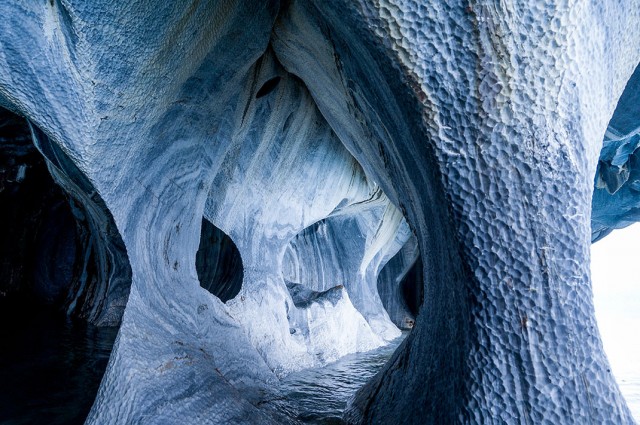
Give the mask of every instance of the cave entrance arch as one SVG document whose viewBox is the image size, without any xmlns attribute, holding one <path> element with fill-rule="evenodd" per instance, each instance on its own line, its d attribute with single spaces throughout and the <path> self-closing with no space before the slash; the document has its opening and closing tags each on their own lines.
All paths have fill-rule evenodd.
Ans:
<svg viewBox="0 0 640 425">
<path fill-rule="evenodd" d="M 243 101 L 237 108 L 228 147 L 212 181 L 205 207 L 200 246 L 196 261 L 201 286 L 211 287 L 210 281 L 217 281 L 215 286 L 225 279 L 212 270 L 219 266 L 228 269 L 221 273 L 239 276 L 231 263 L 241 264 L 243 280 L 240 288 L 222 295 L 210 290 L 223 301 L 270 368 L 279 376 L 303 368 L 317 367 L 349 354 L 378 348 L 402 334 L 390 319 L 378 296 L 377 278 L 382 267 L 402 246 L 411 233 L 403 213 L 369 175 L 341 140 L 318 108 L 304 81 L 284 68 L 270 46 L 266 51 L 252 66 L 239 96 Z M 217 244 L 207 233 L 220 234 L 220 228 L 234 241 L 243 261 L 220 260 L 218 252 L 205 252 Z M 313 237 L 320 243 L 313 246 L 304 242 Z M 331 235 L 323 233 L 322 228 L 331 228 Z M 293 270 L 294 257 L 301 260 Z M 290 255 L 297 245 L 300 251 Z"/>
<path fill-rule="evenodd" d="M 0 419 L 35 422 L 83 423 L 92 405 L 109 358 L 128 296 L 131 282 L 131 273 L 125 249 L 112 218 L 99 196 L 80 172 L 57 146 L 24 119 L 4 109 L 0 109 L 0 264 L 0 337 L 3 347 L 0 351 L 0 397 L 3 401 L 0 410 Z"/>
</svg>

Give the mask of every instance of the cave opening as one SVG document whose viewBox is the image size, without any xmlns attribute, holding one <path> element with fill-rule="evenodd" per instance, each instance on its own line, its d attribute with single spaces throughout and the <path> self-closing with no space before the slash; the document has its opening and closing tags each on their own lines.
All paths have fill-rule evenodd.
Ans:
<svg viewBox="0 0 640 425">
<path fill-rule="evenodd" d="M 240 291 L 243 279 L 243 272 L 242 259 L 236 246 L 230 237 L 203 217 L 202 222 L 200 244 L 196 256 L 196 268 L 200 284 L 204 288 L 224 302 L 234 298 Z"/>
<path fill-rule="evenodd" d="M 389 358 L 413 326 L 422 300 L 422 273 L 418 242 L 402 211 L 354 156 L 322 112 L 302 79 L 287 71 L 270 46 L 251 67 L 241 91 L 238 117 L 222 162 L 213 179 L 205 206 L 196 258 L 196 268 L 201 286 L 225 303 L 226 310 L 239 324 L 263 360 L 282 381 L 280 391 L 288 394 L 293 410 L 303 409 L 298 418 L 321 417 L 323 410 L 332 406 L 329 416 L 338 417 L 344 411 L 347 401 Z M 337 387 L 343 388 L 331 396 L 310 401 L 300 394 L 312 395 Z"/>
<path fill-rule="evenodd" d="M 70 178 L 64 163 L 66 155 L 49 144 L 47 137 L 21 117 L 0 108 L 0 275 L 0 383 L 0 422 L 68 424 L 83 423 L 93 403 L 108 361 L 128 295 L 131 278 L 126 252 L 108 211 L 86 180 L 80 181 L 80 172 Z M 39 139 L 39 149 L 34 142 L 35 138 Z M 48 150 L 50 157 L 42 155 Z"/>
<path fill-rule="evenodd" d="M 628 329 L 637 329 L 640 325 L 639 306 L 640 294 L 637 276 L 634 266 L 637 255 L 637 242 L 640 238 L 640 174 L 640 72 L 639 64 L 628 81 L 618 101 L 605 133 L 594 180 L 591 221 L 591 276 L 594 308 L 599 331 L 612 373 L 634 417 L 640 421 L 640 339 L 628 333 Z"/>
<path fill-rule="evenodd" d="M 283 381 L 281 390 L 302 413 L 295 418 L 309 422 L 341 418 L 349 398 L 380 370 L 415 324 L 423 300 L 424 270 L 418 240 L 407 222 L 415 205 L 402 201 L 389 175 L 400 140 L 411 140 L 414 131 L 396 105 L 386 108 L 374 102 L 389 96 L 390 87 L 376 79 L 364 90 L 341 84 L 341 69 L 317 72 L 302 68 L 304 63 L 323 63 L 324 59 L 305 57 L 311 49 L 297 52 L 304 40 L 290 41 L 286 20 L 276 23 L 272 37 L 263 54 L 250 66 L 236 96 L 239 100 L 228 130 L 219 131 L 229 139 L 211 184 L 205 206 L 196 265 L 200 285 L 220 299 L 270 369 Z M 332 388 L 343 389 L 325 397 L 314 396 Z M 366 122 L 365 116 L 375 117 L 373 123 Z M 327 87 L 319 88 L 317 81 L 324 81 Z"/>
</svg>

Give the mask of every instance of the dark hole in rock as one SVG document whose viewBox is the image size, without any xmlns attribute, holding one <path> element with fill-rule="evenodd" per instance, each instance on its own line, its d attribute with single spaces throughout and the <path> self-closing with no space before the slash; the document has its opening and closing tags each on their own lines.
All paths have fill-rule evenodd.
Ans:
<svg viewBox="0 0 640 425">
<path fill-rule="evenodd" d="M 205 219 L 203 218 L 199 250 L 196 255 L 196 267 L 201 286 L 225 302 L 235 297 L 241 289 L 243 278 L 243 268 L 241 256 L 237 248 L 229 236 Z"/>
<path fill-rule="evenodd" d="M 382 270 L 378 278 L 377 286 L 382 302 L 392 321 L 401 329 L 405 330 L 412 329 L 423 301 L 423 275 L 422 262 L 417 252 L 409 258 L 401 251 L 388 262 Z"/>
<path fill-rule="evenodd" d="M 401 282 L 400 285 L 404 300 L 410 312 L 416 317 L 418 314 L 424 299 L 423 268 L 422 260 L 419 257 L 414 265 L 405 276 Z"/>
<path fill-rule="evenodd" d="M 281 77 L 280 76 L 276 76 L 266 81 L 258 91 L 256 94 L 257 99 L 267 95 L 273 91 L 278 85 L 281 79 Z"/>
<path fill-rule="evenodd" d="M 35 311 L 45 305 L 63 307 L 65 298 L 71 285 L 78 249 L 78 237 L 73 214 L 63 190 L 55 184 L 41 155 L 33 145 L 28 127 L 23 119 L 7 112 L 0 112 L 0 220 L 2 238 L 0 242 L 0 304 L 6 304 L 9 299 L 27 299 Z"/>
<path fill-rule="evenodd" d="M 93 403 L 117 333 L 117 327 L 99 327 L 89 322 L 110 322 L 104 317 L 113 316 L 112 324 L 117 324 L 127 299 L 130 280 L 130 271 L 124 248 L 111 259 L 121 255 L 127 265 L 121 268 L 97 260 L 99 244 L 86 212 L 54 179 L 45 159 L 34 145 L 31 131 L 26 120 L 0 108 L 0 248 L 0 398 L 0 423 L 80 424 L 84 422 Z M 110 287 L 100 280 L 120 271 L 123 285 Z M 107 297 L 118 300 L 114 306 L 106 301 Z"/>
</svg>

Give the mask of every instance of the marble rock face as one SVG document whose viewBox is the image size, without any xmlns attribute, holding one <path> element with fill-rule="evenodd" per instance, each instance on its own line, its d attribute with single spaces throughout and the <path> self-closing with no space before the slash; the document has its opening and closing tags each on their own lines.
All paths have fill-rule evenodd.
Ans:
<svg viewBox="0 0 640 425">
<path fill-rule="evenodd" d="M 400 335 L 398 327 L 414 328 L 384 368 L 355 395 L 344 415 L 347 423 L 633 423 L 607 363 L 594 318 L 589 271 L 589 243 L 636 220 L 639 163 L 637 116 L 640 5 L 635 0 L 570 2 L 546 0 L 505 2 L 350 0 L 127 2 L 59 0 L 32 2 L 9 0 L 0 3 L 0 160 L 4 218 L 20 223 L 1 248 L 22 247 L 2 262 L 2 294 L 53 298 L 71 314 L 98 324 L 120 324 L 119 336 L 87 423 L 285 423 L 294 420 L 280 404 L 277 383 L 282 375 L 382 345 Z M 35 260 L 40 270 L 34 292 L 25 285 L 25 261 Z M 35 207 L 26 203 L 34 190 L 32 175 L 42 182 L 37 191 L 47 201 Z M 31 232 L 27 224 L 53 222 L 58 232 Z"/>
</svg>

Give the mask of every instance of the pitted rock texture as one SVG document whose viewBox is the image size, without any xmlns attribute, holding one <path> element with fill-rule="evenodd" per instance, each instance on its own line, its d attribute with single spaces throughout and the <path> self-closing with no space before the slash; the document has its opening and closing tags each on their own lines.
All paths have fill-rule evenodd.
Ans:
<svg viewBox="0 0 640 425">
<path fill-rule="evenodd" d="M 346 344 L 355 331 L 368 343 L 379 337 L 371 323 L 369 295 L 380 308 L 376 282 L 381 269 L 414 233 L 420 255 L 424 300 L 413 330 L 381 372 L 357 393 L 344 417 L 349 423 L 632 423 L 632 419 L 610 372 L 594 320 L 589 273 L 589 245 L 593 236 L 619 225 L 610 220 L 592 234 L 590 217 L 593 182 L 604 135 L 618 99 L 640 59 L 639 4 L 635 1 L 511 1 L 492 4 L 459 0 L 428 3 L 419 0 L 253 1 L 189 1 L 185 3 L 78 1 L 21 2 L 11 0 L 0 4 L 0 106 L 26 118 L 55 179 L 87 206 L 96 193 L 117 228 L 97 226 L 103 235 L 120 234 L 131 270 L 130 293 L 111 360 L 87 423 L 286 423 L 291 417 L 278 408 L 277 374 L 317 364 L 358 347 Z M 313 237 L 318 244 L 307 247 L 295 239 L 320 227 L 320 221 L 344 223 L 360 242 L 348 248 L 365 268 L 375 264 L 366 282 L 372 293 L 334 285 L 327 293 L 306 283 L 319 273 L 295 265 L 309 263 L 307 253 L 336 251 L 346 239 Z M 238 294 L 226 303 L 200 286 L 196 264 L 203 217 L 231 238 L 242 258 L 243 280 Z M 320 360 L 302 329 L 319 319 L 332 326 L 322 336 Z M 383 195 L 389 202 L 389 221 L 362 207 Z M 605 190 L 630 180 L 625 171 L 610 173 L 601 166 Z M 357 325 L 343 335 L 336 332 L 339 317 L 351 317 Z M 619 167 L 617 156 L 629 149 L 617 145 L 608 165 Z M 283 269 L 301 279 L 286 286 Z M 76 176 L 83 176 L 93 189 L 87 190 Z M 341 274 L 353 276 L 349 260 Z"/>
<path fill-rule="evenodd" d="M 434 225 L 426 226 L 407 204 L 420 200 L 407 192 L 399 194 L 398 204 L 407 210 L 409 222 L 416 226 L 425 267 L 425 302 L 415 330 L 385 369 L 358 394 L 347 417 L 350 422 L 387 423 L 401 416 L 408 423 L 476 422 L 497 415 L 497 421 L 560 421 L 572 410 L 572 420 L 630 422 L 631 418 L 608 369 L 593 317 L 588 271 L 589 213 L 593 176 L 602 133 L 618 96 L 637 61 L 636 39 L 622 28 L 632 22 L 625 6 L 575 10 L 564 4 L 504 4 L 497 8 L 451 2 L 431 8 L 416 2 L 346 5 L 304 5 L 299 1 L 277 25 L 275 51 L 285 66 L 306 81 L 319 106 L 333 104 L 327 115 L 339 109 L 329 99 L 349 99 L 340 117 L 352 114 L 376 117 L 365 125 L 369 132 L 382 119 L 387 136 L 412 118 L 420 120 L 422 146 L 405 137 L 394 138 L 396 151 L 424 152 L 422 169 L 430 169 L 429 148 L 433 149 L 446 197 L 421 203 L 421 211 L 430 211 L 424 204 L 449 205 L 453 224 L 437 223 L 444 234 L 438 241 L 428 239 Z M 400 174 L 416 185 L 419 174 L 406 171 L 413 158 L 389 155 L 397 162 L 377 163 L 364 159 L 373 155 L 369 138 L 353 137 L 355 157 L 376 169 L 375 179 L 385 188 L 385 175 L 398 182 Z M 404 120 L 383 120 L 395 110 L 384 89 L 394 84 L 390 77 L 380 83 L 380 75 L 396 75 L 414 89 L 423 111 L 415 111 L 399 101 Z M 601 18 L 612 23 L 605 39 L 593 40 L 588 24 L 601 25 Z M 375 115 L 366 111 L 375 108 L 361 99 L 374 99 L 384 97 L 385 111 Z M 452 246 L 447 266 L 428 256 L 435 249 L 441 259 L 449 249 L 440 246 Z M 303 64 L 310 62 L 328 64 L 323 76 Z M 611 45 L 619 46 L 614 75 Z M 372 42 L 353 43 L 364 32 Z M 593 61 L 593 48 L 603 54 Z M 409 410 L 416 414 L 411 418 L 402 415 Z M 422 187 L 436 184 L 425 179 Z M 434 275 L 433 270 L 445 271 L 445 275 Z M 376 71 L 395 68 L 397 73 Z M 580 98 L 580 111 L 573 108 Z"/>
</svg>

